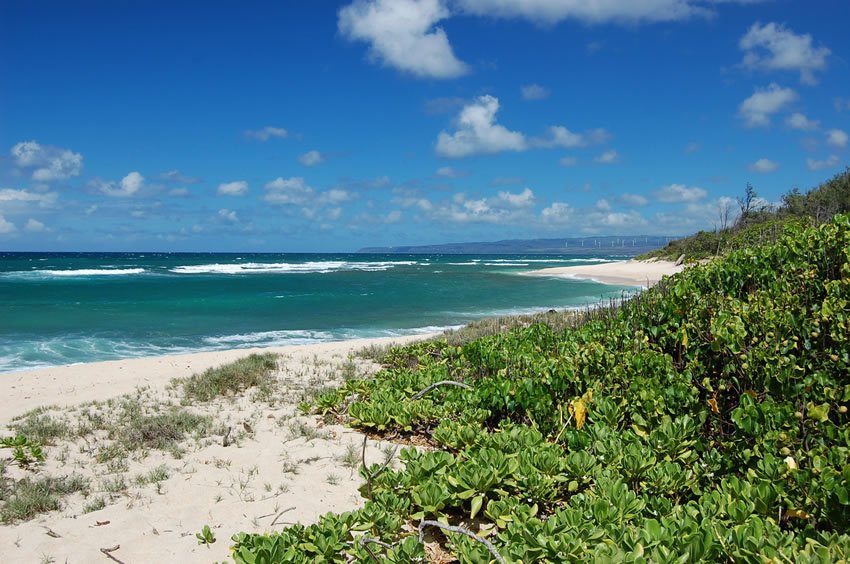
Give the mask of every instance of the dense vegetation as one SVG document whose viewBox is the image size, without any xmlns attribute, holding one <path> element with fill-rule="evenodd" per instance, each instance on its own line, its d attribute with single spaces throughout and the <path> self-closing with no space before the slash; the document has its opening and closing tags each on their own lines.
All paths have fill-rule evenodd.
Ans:
<svg viewBox="0 0 850 564">
<path fill-rule="evenodd" d="M 709 264 L 692 268 L 578 328 L 556 331 L 542 323 L 458 345 L 430 341 L 390 352 L 386 368 L 372 380 L 353 380 L 317 399 L 311 409 L 376 435 L 432 445 L 435 449 L 403 448 L 401 471 L 375 464 L 361 470 L 366 505 L 358 511 L 327 515 L 312 526 L 296 525 L 270 535 L 235 534 L 234 557 L 238 562 L 364 562 L 459 561 L 464 563 L 597 561 L 664 562 L 717 561 L 835 562 L 850 559 L 850 329 L 850 216 L 841 215 L 818 227 L 791 226 L 774 244 L 732 252 Z M 416 394 L 443 380 L 466 384 L 437 386 Z"/>
<path fill-rule="evenodd" d="M 760 201 L 754 187 L 748 185 L 743 196 L 738 198 L 736 216 L 732 222 L 734 210 L 730 204 L 722 205 L 718 210 L 716 229 L 712 231 L 701 231 L 691 236 L 671 241 L 664 247 L 647 253 L 638 258 L 658 258 L 674 260 L 683 255 L 689 260 L 698 260 L 762 243 L 775 241 L 786 225 L 793 223 L 816 226 L 830 221 L 833 216 L 850 212 L 850 168 L 804 194 L 795 188 L 784 195 L 781 204 L 774 208 Z"/>
</svg>

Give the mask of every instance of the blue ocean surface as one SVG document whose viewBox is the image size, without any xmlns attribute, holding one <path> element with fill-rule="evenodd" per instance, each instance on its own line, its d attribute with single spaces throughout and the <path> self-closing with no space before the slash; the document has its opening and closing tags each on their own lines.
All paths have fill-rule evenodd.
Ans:
<svg viewBox="0 0 850 564">
<path fill-rule="evenodd" d="M 418 334 L 453 327 L 484 317 L 586 306 L 622 294 L 625 288 L 584 281 L 522 276 L 524 272 L 549 267 L 611 261 L 618 257 L 508 256 L 309 254 L 0 253 L 0 372 L 94 361 L 232 348 L 309 343 L 352 338 Z"/>
</svg>

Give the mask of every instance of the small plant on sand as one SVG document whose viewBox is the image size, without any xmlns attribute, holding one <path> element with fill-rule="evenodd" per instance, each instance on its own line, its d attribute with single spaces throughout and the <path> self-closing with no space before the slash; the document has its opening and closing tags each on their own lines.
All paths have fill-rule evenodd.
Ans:
<svg viewBox="0 0 850 564">
<path fill-rule="evenodd" d="M 209 401 L 217 397 L 237 394 L 251 388 L 271 388 L 275 381 L 274 372 L 278 369 L 277 354 L 265 353 L 267 354 L 253 354 L 247 357 L 228 364 L 209 369 L 202 373 L 193 375 L 187 379 L 175 380 L 174 384 L 182 384 L 185 401 Z"/>
<path fill-rule="evenodd" d="M 5 502 L 0 510 L 0 522 L 7 524 L 31 519 L 39 514 L 60 509 L 60 497 L 78 492 L 85 492 L 88 487 L 88 481 L 77 475 L 59 478 L 48 476 L 44 476 L 37 478 L 26 477 L 14 483 L 7 493 Z"/>
<path fill-rule="evenodd" d="M 56 440 L 72 436 L 71 428 L 68 423 L 50 414 L 51 407 L 39 407 L 13 419 L 9 427 L 18 435 L 22 435 L 40 444 L 49 445 L 55 444 Z"/>
<path fill-rule="evenodd" d="M 208 525 L 204 525 L 201 531 L 195 535 L 198 540 L 198 545 L 206 545 L 208 546 L 216 542 L 216 538 L 214 534 Z"/>
<path fill-rule="evenodd" d="M 90 501 L 90 502 L 84 505 L 83 510 L 84 513 L 90 513 L 96 511 L 103 510 L 106 506 L 106 501 L 104 497 L 98 496 Z"/>
<path fill-rule="evenodd" d="M 45 457 L 39 444 L 32 441 L 22 434 L 12 437 L 5 437 L 0 440 L 0 447 L 12 449 L 12 458 L 20 467 L 27 467 L 34 463 L 40 462 L 44 462 Z"/>
</svg>

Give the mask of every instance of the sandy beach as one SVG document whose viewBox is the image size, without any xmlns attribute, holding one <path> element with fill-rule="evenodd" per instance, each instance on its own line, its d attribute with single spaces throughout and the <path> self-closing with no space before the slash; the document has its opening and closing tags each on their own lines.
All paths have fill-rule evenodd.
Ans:
<svg viewBox="0 0 850 564">
<path fill-rule="evenodd" d="M 0 525 L 0 562 L 83 562 L 108 561 L 103 549 L 120 562 L 207 562 L 228 560 L 231 535 L 240 532 L 272 531 L 296 522 L 309 524 L 328 511 L 347 511 L 361 505 L 359 468 L 363 435 L 337 425 L 324 425 L 315 417 L 300 416 L 296 405 L 310 391 L 340 383 L 345 374 L 369 375 L 378 368 L 372 361 L 350 357 L 351 353 L 370 345 L 403 344 L 426 336 L 360 340 L 264 349 L 246 349 L 84 364 L 0 375 L 0 437 L 12 435 L 11 420 L 35 408 L 49 407 L 34 419 L 64 426 L 67 435 L 44 446 L 46 462 L 28 470 L 11 462 L 11 449 L 0 449 L 0 459 L 6 460 L 5 478 L 82 476 L 88 483 L 86 495 L 75 493 L 61 498 L 61 508 L 20 523 Z M 170 382 L 256 352 L 280 353 L 273 391 L 262 396 L 252 391 L 207 402 L 184 402 L 181 389 Z M 179 410 L 210 419 L 209 431 L 185 438 L 167 449 L 147 448 L 122 453 L 108 432 L 94 430 L 99 422 L 118 422 L 134 409 L 153 415 Z M 386 444 L 369 440 L 366 456 L 368 463 L 383 461 Z M 195 535 L 208 524 L 217 539 L 212 545 L 199 545 Z"/>
<path fill-rule="evenodd" d="M 665 277 L 681 271 L 685 267 L 682 265 L 676 266 L 674 262 L 668 261 L 650 260 L 646 261 L 628 260 L 629 261 L 612 262 L 586 265 L 548 268 L 525 273 L 531 276 L 540 276 L 559 277 L 582 280 L 590 280 L 606 284 L 628 286 L 650 287 Z"/>
</svg>

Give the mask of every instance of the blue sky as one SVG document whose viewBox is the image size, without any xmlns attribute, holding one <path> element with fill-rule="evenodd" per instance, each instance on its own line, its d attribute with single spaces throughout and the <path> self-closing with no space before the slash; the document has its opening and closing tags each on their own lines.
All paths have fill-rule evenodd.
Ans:
<svg viewBox="0 0 850 564">
<path fill-rule="evenodd" d="M 719 210 L 751 183 L 765 200 L 773 203 L 792 187 L 807 189 L 843 170 L 850 160 L 850 40 L 846 32 L 850 3 L 843 0 L 431 0 L 137 2 L 109 1 L 33 1 L 0 3 L 0 250 L 349 251 L 365 246 L 612 234 L 683 235 L 716 225 Z"/>
</svg>

